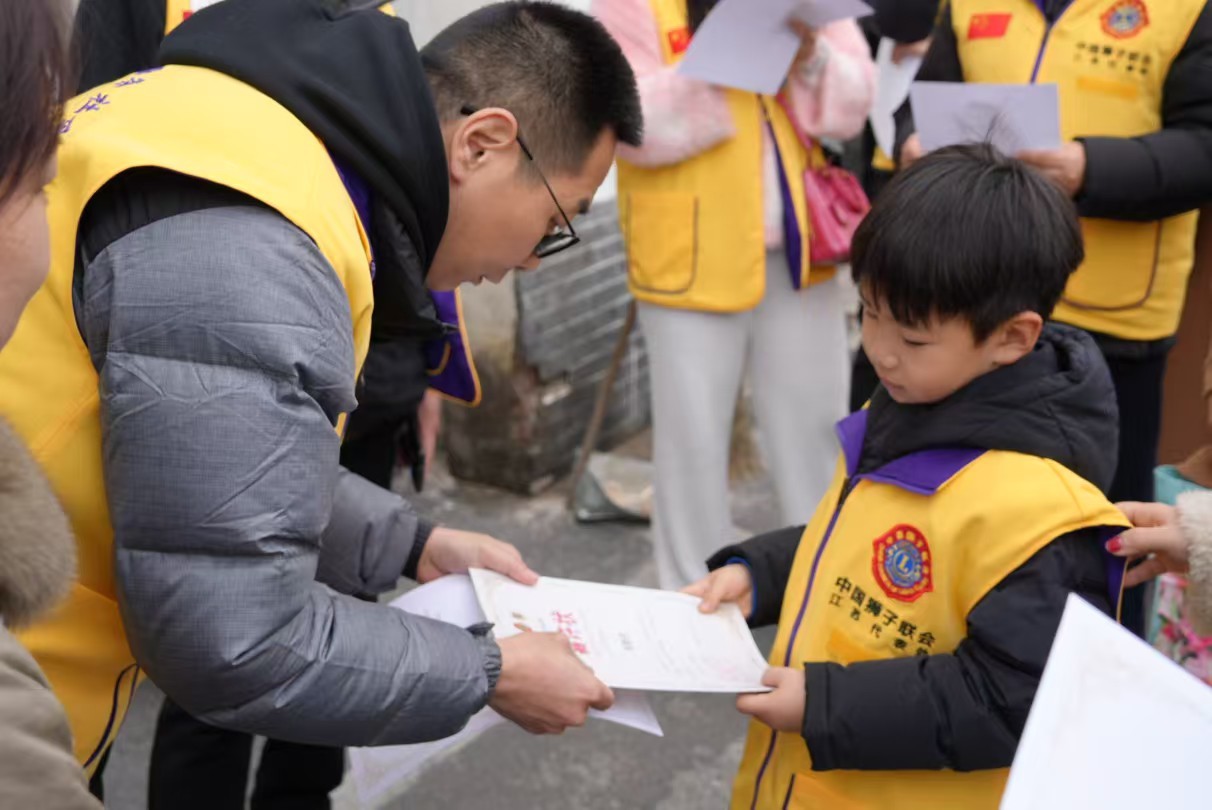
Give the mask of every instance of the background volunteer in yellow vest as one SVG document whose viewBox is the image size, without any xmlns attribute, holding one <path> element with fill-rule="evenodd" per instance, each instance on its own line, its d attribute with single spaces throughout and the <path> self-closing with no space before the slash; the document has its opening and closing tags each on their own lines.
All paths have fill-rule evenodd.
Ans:
<svg viewBox="0 0 1212 810">
<path fill-rule="evenodd" d="M 1087 259 L 1070 282 L 1054 318 L 1092 333 L 1107 359 L 1115 385 L 1122 424 L 1117 473 L 1109 494 L 1116 501 L 1152 501 L 1166 357 L 1177 329 L 1193 259 L 1197 209 L 1212 199 L 1212 24 L 1212 13 L 1204 0 L 952 0 L 941 17 L 920 80 L 1014 83 L 1048 82 L 1059 86 L 1062 134 L 1068 141 L 1057 151 L 1023 156 L 1073 196 L 1082 217 Z M 908 105 L 897 117 L 901 163 L 910 162 L 920 151 Z M 1143 590 L 1131 589 L 1125 597 L 1123 622 L 1140 635 L 1144 629 Z"/>
<path fill-rule="evenodd" d="M 867 408 L 838 424 L 842 452 L 833 484 L 808 525 L 786 529 L 722 550 L 710 562 L 714 574 L 693 587 L 708 611 L 721 601 L 740 601 L 754 626 L 779 622 L 766 680 L 774 692 L 738 698 L 738 709 L 754 717 L 734 792 L 733 810 L 753 808 L 996 808 L 1067 598 L 1073 592 L 1113 615 L 1124 571 L 1103 545 L 1128 523 L 1099 490 L 1113 477 L 1116 418 L 1110 376 L 1093 340 L 1081 330 L 1044 323 L 1083 255 L 1077 216 L 1061 192 L 1025 166 L 981 145 L 944 149 L 893 179 L 854 238 L 853 273 L 866 309 L 862 340 L 883 381 Z"/>
<path fill-rule="evenodd" d="M 0 418 L 0 729 L 0 807 L 57 810 L 100 810 L 72 753 L 71 733 L 66 717 L 37 663 L 13 633 L 53 609 L 69 590 L 75 572 L 76 556 L 70 525 L 41 471 L 7 421 Z M 0 352 L 13 334 L 22 312 L 46 277 L 50 259 L 44 188 L 54 175 L 58 124 L 64 95 L 70 85 L 68 13 L 65 4 L 55 0 L 7 0 L 0 8 L 0 92 L 5 118 L 0 125 Z"/>
<path fill-rule="evenodd" d="M 818 33 L 803 29 L 804 46 L 787 80 L 783 106 L 773 98 L 715 87 L 680 76 L 675 70 L 697 26 L 715 3 L 694 0 L 597 0 L 592 8 L 620 43 L 638 75 L 647 129 L 643 146 L 619 151 L 619 193 L 621 222 L 628 249 L 631 290 L 640 302 L 639 315 L 649 352 L 654 430 L 654 547 L 661 586 L 682 587 L 705 573 L 701 560 L 731 531 L 727 478 L 731 425 L 744 370 L 751 371 L 753 399 L 768 466 L 787 522 L 805 520 L 806 501 L 822 494 L 828 485 L 831 426 L 844 412 L 847 360 L 844 303 L 838 284 L 825 273 L 809 281 L 807 214 L 802 186 L 807 154 L 797 139 L 789 115 L 814 136 L 850 137 L 861 130 L 873 95 L 873 65 L 854 20 L 837 23 Z"/>
<path fill-rule="evenodd" d="M 78 533 L 80 580 L 58 612 L 23 635 L 70 714 L 80 761 L 94 765 L 119 723 L 139 666 L 185 709 L 214 724 L 324 745 L 390 744 L 442 737 L 488 702 L 532 732 L 561 731 L 613 697 L 552 634 L 497 645 L 480 630 L 452 628 L 339 594 L 383 592 L 405 571 L 424 581 L 476 563 L 533 578 L 513 548 L 486 537 L 426 527 L 400 498 L 337 470 L 338 425 L 355 404 L 355 380 L 373 328 L 386 334 L 442 332 L 427 292 L 503 276 L 571 243 L 562 211 L 583 211 L 608 170 L 618 139 L 638 142 L 641 120 L 633 75 L 612 39 L 587 16 L 543 2 L 490 6 L 459 21 L 418 54 L 403 21 L 318 0 L 228 0 L 195 15 L 164 42 L 163 69 L 130 76 L 69 102 L 61 129 L 60 176 L 51 187 L 52 271 L 0 361 L 0 407 L 43 466 Z M 474 42 L 516 43 L 521 36 L 535 48 L 499 47 L 490 58 Z M 533 160 L 519 146 L 524 131 Z"/>
<path fill-rule="evenodd" d="M 362 375 L 357 408 L 349 418 L 339 455 L 342 467 L 388 490 L 398 461 L 409 467 L 416 488 L 423 486 L 428 461 L 434 458 L 441 421 L 441 391 L 429 387 L 431 381 L 473 400 L 480 396 L 470 364 L 465 365 L 472 378 L 462 390 L 449 384 L 451 375 L 430 375 L 426 344 L 411 335 L 397 339 L 372 341 Z M 252 756 L 253 735 L 212 726 L 189 715 L 170 698 L 164 698 L 156 724 L 148 782 L 148 809 L 244 810 Z M 221 0 L 84 0 L 77 9 L 75 43 L 79 55 L 80 93 L 159 65 L 159 52 L 164 36 L 195 13 Z M 260 752 L 250 800 L 253 810 L 273 806 L 329 807 L 329 796 L 344 779 L 345 749 L 269 739 Z M 451 337 L 445 337 L 434 354 L 441 358 Z M 99 785 L 105 763 L 94 772 L 93 783 Z M 379 9 L 392 14 L 389 5 Z"/>
</svg>

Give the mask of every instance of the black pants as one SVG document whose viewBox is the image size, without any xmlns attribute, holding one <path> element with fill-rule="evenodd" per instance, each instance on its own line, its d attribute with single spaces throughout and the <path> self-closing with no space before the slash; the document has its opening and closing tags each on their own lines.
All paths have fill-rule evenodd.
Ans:
<svg viewBox="0 0 1212 810">
<path fill-rule="evenodd" d="M 252 736 L 211 726 L 194 718 L 167 698 L 158 719 L 151 761 L 148 798 L 149 810 L 243 810 L 251 758 Z M 257 772 L 251 803 L 252 810 L 328 810 L 330 792 L 340 785 L 344 774 L 344 749 L 313 746 L 267 739 Z"/>
<path fill-rule="evenodd" d="M 1136 356 L 1105 355 L 1115 388 L 1120 415 L 1120 438 L 1116 476 L 1107 496 L 1113 501 L 1152 501 L 1154 496 L 1154 470 L 1156 466 L 1161 424 L 1163 389 L 1169 347 L 1158 344 Z M 853 366 L 850 404 L 852 412 L 861 409 L 878 386 L 878 378 L 869 359 L 860 347 Z M 1144 636 L 1146 625 L 1145 599 L 1146 588 L 1142 586 L 1124 591 L 1122 624 L 1140 637 Z"/>
</svg>

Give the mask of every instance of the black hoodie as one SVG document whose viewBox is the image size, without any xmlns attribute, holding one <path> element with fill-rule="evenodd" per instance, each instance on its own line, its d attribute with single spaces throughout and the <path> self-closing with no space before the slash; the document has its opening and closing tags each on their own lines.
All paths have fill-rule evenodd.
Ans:
<svg viewBox="0 0 1212 810">
<path fill-rule="evenodd" d="M 804 734 L 816 769 L 941 769 L 968 770 L 1009 767 L 1069 593 L 1077 593 L 1110 615 L 1101 533 L 1085 529 L 1056 539 L 995 587 L 968 615 L 968 635 L 954 653 L 842 665 L 808 663 Z M 982 376 L 944 401 L 926 406 L 899 406 L 881 387 L 873 398 L 858 471 L 867 473 L 907 454 L 938 447 L 963 447 L 1020 452 L 1057 461 L 1106 491 L 1113 477 L 1117 454 L 1118 420 L 1114 388 L 1100 352 L 1089 335 L 1068 327 L 1048 326 L 1035 350 L 1020 362 Z M 805 526 L 772 532 L 720 551 L 707 563 L 713 570 L 739 557 L 750 567 L 757 597 L 751 624 L 758 627 L 778 621 L 794 557 Z"/>
<path fill-rule="evenodd" d="M 444 333 L 423 283 L 445 229 L 449 210 L 449 184 L 445 147 L 434 101 L 407 22 L 370 8 L 348 13 L 346 0 L 226 0 L 194 15 L 165 39 L 160 52 L 161 63 L 209 67 L 258 89 L 288 109 L 311 130 L 340 162 L 371 188 L 372 200 L 371 241 L 376 253 L 374 340 L 401 338 L 433 339 Z"/>
</svg>

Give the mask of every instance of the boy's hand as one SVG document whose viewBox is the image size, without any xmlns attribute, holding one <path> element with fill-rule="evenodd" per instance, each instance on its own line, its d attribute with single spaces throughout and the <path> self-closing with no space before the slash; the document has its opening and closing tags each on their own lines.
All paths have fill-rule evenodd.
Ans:
<svg viewBox="0 0 1212 810">
<path fill-rule="evenodd" d="M 803 726 L 806 707 L 806 686 L 804 671 L 788 668 L 771 668 L 764 674 L 762 681 L 764 685 L 774 687 L 774 691 L 769 693 L 740 695 L 737 699 L 737 709 L 742 713 L 753 717 L 776 731 L 791 733 L 801 733 Z"/>
<path fill-rule="evenodd" d="M 683 589 L 682 593 L 700 597 L 702 601 L 699 608 L 702 613 L 714 613 L 722 602 L 736 602 L 747 620 L 753 613 L 752 586 L 752 578 L 748 568 L 742 564 L 730 564 L 716 570 L 703 579 Z"/>
</svg>

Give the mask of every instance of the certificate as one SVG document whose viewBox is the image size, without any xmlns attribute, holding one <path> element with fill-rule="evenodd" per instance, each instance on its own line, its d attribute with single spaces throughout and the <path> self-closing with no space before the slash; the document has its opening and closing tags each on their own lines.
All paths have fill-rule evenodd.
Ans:
<svg viewBox="0 0 1212 810">
<path fill-rule="evenodd" d="M 524 632 L 556 632 L 568 636 L 574 651 L 607 686 L 616 689 L 682 692 L 746 693 L 771 691 L 760 682 L 767 666 L 737 605 L 725 604 L 714 614 L 699 613 L 700 599 L 680 593 L 543 577 L 536 586 L 526 586 L 495 573 L 474 568 L 470 574 L 481 607 L 499 640 Z"/>
</svg>

